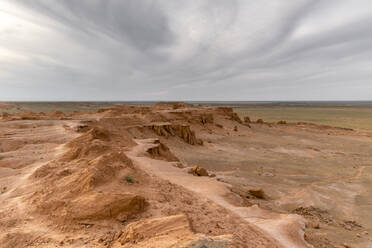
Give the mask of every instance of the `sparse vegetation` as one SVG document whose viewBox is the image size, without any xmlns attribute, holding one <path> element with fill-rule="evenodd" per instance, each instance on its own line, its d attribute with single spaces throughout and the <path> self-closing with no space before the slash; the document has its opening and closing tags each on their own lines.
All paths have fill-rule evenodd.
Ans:
<svg viewBox="0 0 372 248">
<path fill-rule="evenodd" d="M 135 183 L 136 181 L 133 176 L 132 176 L 129 174 L 125 176 L 126 183 L 127 182 L 131 184 Z"/>
<path fill-rule="evenodd" d="M 6 186 L 2 187 L 1 192 L 1 193 L 5 193 L 7 189 L 7 187 Z"/>
</svg>

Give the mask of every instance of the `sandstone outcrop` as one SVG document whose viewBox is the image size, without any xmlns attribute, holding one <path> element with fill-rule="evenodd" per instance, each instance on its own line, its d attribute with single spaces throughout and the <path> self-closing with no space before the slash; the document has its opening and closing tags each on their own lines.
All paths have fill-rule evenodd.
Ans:
<svg viewBox="0 0 372 248">
<path fill-rule="evenodd" d="M 219 107 L 216 109 L 217 113 L 224 115 L 231 115 L 233 113 L 233 109 L 230 107 Z"/>
<path fill-rule="evenodd" d="M 181 102 L 177 102 L 172 104 L 172 108 L 174 109 L 189 108 L 194 106 L 192 105 L 187 103 Z"/>
<path fill-rule="evenodd" d="M 232 120 L 237 122 L 241 124 L 243 123 L 241 119 L 240 118 L 237 113 L 232 113 L 230 116 L 230 120 Z"/>
<path fill-rule="evenodd" d="M 192 105 L 187 103 L 181 102 L 160 102 L 154 105 L 155 108 L 164 109 L 174 109 L 189 108 L 194 106 Z"/>
<path fill-rule="evenodd" d="M 178 162 L 179 160 L 170 150 L 166 145 L 162 143 L 158 140 L 156 140 L 154 144 L 156 145 L 154 146 L 149 148 L 147 151 L 153 158 L 158 159 L 162 159 L 173 162 Z"/>
<path fill-rule="evenodd" d="M 195 132 L 191 130 L 189 125 L 177 124 L 165 123 L 161 123 L 163 124 L 155 124 L 149 125 L 149 128 L 154 131 L 157 135 L 166 137 L 167 138 L 171 136 L 177 136 L 184 140 L 187 143 L 191 145 L 202 145 L 203 141 L 195 137 Z"/>
<path fill-rule="evenodd" d="M 251 123 L 251 120 L 249 116 L 245 116 L 244 119 L 244 123 L 249 123 L 247 124 Z"/>
<path fill-rule="evenodd" d="M 232 192 L 239 195 L 240 196 L 244 199 L 251 199 L 253 198 L 264 199 L 267 197 L 262 189 L 247 189 L 244 187 L 235 186 L 231 188 L 231 190 Z"/>
<path fill-rule="evenodd" d="M 3 120 L 7 119 L 10 115 L 9 113 L 5 112 L 3 112 L 2 115 L 1 115 Z"/>
<path fill-rule="evenodd" d="M 121 221 L 125 221 L 137 214 L 143 212 L 147 204 L 144 198 L 140 196 L 131 193 L 127 193 L 113 194 L 107 193 L 89 192 L 91 193 L 82 196 L 71 202 L 69 208 L 71 212 L 69 214 L 73 220 L 95 220 L 108 219 L 112 218 Z"/>
<path fill-rule="evenodd" d="M 204 126 L 204 124 L 208 124 L 208 123 L 212 124 L 214 123 L 214 119 L 213 114 L 202 114 L 204 115 L 200 115 L 200 121 Z"/>
<path fill-rule="evenodd" d="M 66 144 L 67 151 L 58 159 L 50 162 L 42 166 L 35 171 L 32 176 L 36 181 L 44 186 L 35 192 L 30 198 L 35 208 L 33 211 L 43 215 L 47 215 L 52 219 L 58 220 L 64 223 L 75 222 L 83 220 L 93 221 L 98 220 L 116 220 L 123 221 L 133 217 L 137 214 L 143 212 L 147 203 L 143 196 L 131 192 L 127 192 L 123 189 L 118 192 L 111 191 L 105 192 L 99 188 L 109 185 L 114 182 L 120 185 L 120 180 L 119 175 L 126 173 L 134 174 L 136 173 L 131 160 L 127 157 L 125 153 L 115 148 L 111 142 L 115 135 L 103 128 L 94 127 L 85 133 Z M 120 139 L 123 141 L 122 145 L 125 145 L 125 139 Z"/>
<path fill-rule="evenodd" d="M 192 232 L 187 216 L 183 214 L 164 217 L 148 219 L 141 221 L 129 224 L 126 228 L 120 239 L 120 243 L 126 248 L 128 247 L 139 248 L 148 248 L 152 247 L 163 248 L 177 247 L 184 248 L 200 247 L 219 248 L 225 248 L 232 247 L 233 242 L 232 239 L 232 235 L 208 236 Z"/>
<path fill-rule="evenodd" d="M 277 124 L 282 125 L 288 124 L 287 123 L 287 122 L 282 120 L 280 121 L 278 121 Z"/>
</svg>

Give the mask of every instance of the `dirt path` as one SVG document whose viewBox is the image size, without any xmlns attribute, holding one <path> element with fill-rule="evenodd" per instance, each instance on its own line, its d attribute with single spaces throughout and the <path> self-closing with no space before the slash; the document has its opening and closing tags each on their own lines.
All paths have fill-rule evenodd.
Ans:
<svg viewBox="0 0 372 248">
<path fill-rule="evenodd" d="M 292 248 L 296 247 L 301 248 L 313 247 L 306 243 L 303 237 L 305 224 L 303 218 L 297 215 L 289 214 L 278 214 L 260 209 L 257 205 L 250 207 L 236 207 L 227 201 L 226 196 L 231 193 L 226 184 L 219 182 L 214 179 L 206 177 L 196 177 L 189 174 L 184 170 L 174 167 L 168 162 L 159 160 L 155 160 L 144 156 L 147 149 L 154 146 L 154 139 L 147 139 L 143 140 L 135 140 L 138 144 L 127 154 L 135 163 L 148 173 L 159 177 L 181 186 L 215 202 L 217 204 L 231 211 L 241 217 L 246 221 L 256 226 L 268 234 L 275 239 L 284 247 Z"/>
</svg>

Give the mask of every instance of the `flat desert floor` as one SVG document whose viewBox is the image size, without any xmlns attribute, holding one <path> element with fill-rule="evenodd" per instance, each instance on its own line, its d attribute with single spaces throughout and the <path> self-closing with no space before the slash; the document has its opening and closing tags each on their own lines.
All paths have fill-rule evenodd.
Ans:
<svg viewBox="0 0 372 248">
<path fill-rule="evenodd" d="M 351 128 L 357 130 L 372 131 L 372 104 L 364 104 L 360 105 L 354 104 L 347 105 L 345 102 L 344 104 L 334 105 L 330 104 L 326 105 L 322 104 L 314 105 L 310 104 L 306 105 L 294 104 L 292 106 L 287 104 L 282 105 L 266 104 L 269 106 L 263 105 L 245 105 L 233 109 L 241 116 L 249 116 L 253 119 L 256 120 L 260 118 L 270 122 L 277 122 L 281 120 L 285 120 L 292 123 L 299 122 L 308 122 L 323 125 L 327 125 L 337 127 Z"/>
</svg>

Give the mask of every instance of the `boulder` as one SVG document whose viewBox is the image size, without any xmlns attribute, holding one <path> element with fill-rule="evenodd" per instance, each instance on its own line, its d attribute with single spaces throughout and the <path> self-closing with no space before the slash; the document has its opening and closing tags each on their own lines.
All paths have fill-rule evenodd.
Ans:
<svg viewBox="0 0 372 248">
<path fill-rule="evenodd" d="M 321 228 L 320 227 L 320 226 L 319 222 L 315 221 L 313 222 L 312 223 L 312 228 L 317 229 Z"/>
<path fill-rule="evenodd" d="M 246 116 L 244 118 L 244 123 L 251 123 L 250 117 Z"/>
<path fill-rule="evenodd" d="M 194 175 L 195 176 L 209 176 L 209 175 L 206 169 L 203 168 L 196 165 L 190 169 L 189 172 L 189 173 Z"/>
</svg>

